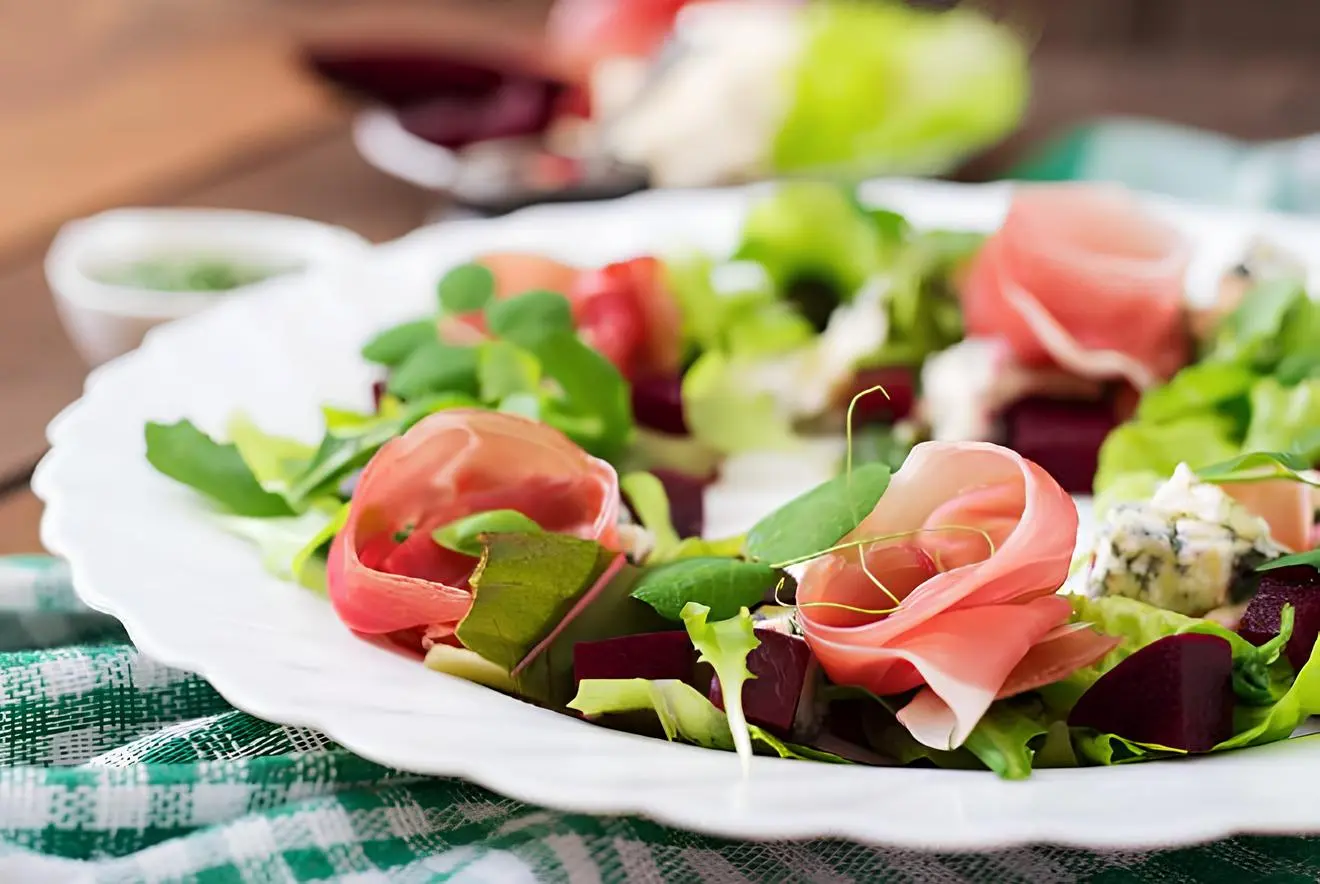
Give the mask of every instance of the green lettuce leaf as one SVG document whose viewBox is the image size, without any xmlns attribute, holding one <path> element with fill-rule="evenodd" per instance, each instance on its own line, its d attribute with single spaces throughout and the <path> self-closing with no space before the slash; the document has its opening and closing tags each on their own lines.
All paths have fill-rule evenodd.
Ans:
<svg viewBox="0 0 1320 884">
<path fill-rule="evenodd" d="M 316 449 L 297 440 L 273 435 L 263 431 L 242 412 L 236 412 L 230 419 L 227 426 L 227 435 L 256 479 L 266 490 L 282 494 L 286 493 L 314 455 Z"/>
<path fill-rule="evenodd" d="M 536 394 L 540 388 L 541 378 L 541 366 L 536 357 L 512 343 L 498 340 L 484 342 L 478 346 L 477 374 L 480 398 L 486 403 L 499 403 L 516 394 Z"/>
<path fill-rule="evenodd" d="M 727 455 L 750 451 L 790 450 L 800 444 L 787 417 L 782 413 L 774 396 L 768 393 L 750 393 L 740 381 L 738 364 L 717 350 L 704 353 L 689 369 L 682 380 L 682 396 L 685 419 L 692 436 L 701 443 Z"/>
<path fill-rule="evenodd" d="M 1261 373 L 1270 373 L 1286 355 L 1313 347 L 1314 338 L 1308 333 L 1320 333 L 1320 306 L 1309 299 L 1301 281 L 1289 278 L 1279 278 L 1263 281 L 1249 290 L 1237 308 L 1219 323 L 1211 349 L 1207 356 L 1207 360 L 1236 362 L 1249 365 Z"/>
<path fill-rule="evenodd" d="M 1181 756 L 1187 754 L 1185 750 L 1134 741 L 1112 734 L 1102 734 L 1090 729 L 1072 728 L 1071 733 L 1073 747 L 1079 756 L 1090 764 L 1106 766 Z"/>
<path fill-rule="evenodd" d="M 621 491 L 645 528 L 651 533 L 654 539 L 654 546 L 648 557 L 648 562 L 662 562 L 667 560 L 680 543 L 680 539 L 672 523 L 669 501 L 663 483 L 650 472 L 633 472 L 622 475 L 619 481 Z"/>
<path fill-rule="evenodd" d="M 782 563 L 781 567 L 830 548 L 851 531 L 870 513 L 888 487 L 891 473 L 885 464 L 875 463 L 854 468 L 850 474 L 841 475 L 796 498 L 758 522 L 747 535 L 745 550 L 749 558 L 768 563 Z"/>
<path fill-rule="evenodd" d="M 326 570 L 329 547 L 335 536 L 343 529 L 349 514 L 349 503 L 341 503 L 318 532 L 306 540 L 305 544 L 294 555 L 290 564 L 290 570 L 295 581 L 306 588 L 322 593 L 326 593 Z"/>
<path fill-rule="evenodd" d="M 491 302 L 485 309 L 485 316 L 490 333 L 525 347 L 525 342 L 563 333 L 572 333 L 574 329 L 571 307 L 565 295 L 553 292 L 536 290 L 505 299 Z"/>
<path fill-rule="evenodd" d="M 722 461 L 721 453 L 692 436 L 676 436 L 662 433 L 639 426 L 635 431 L 632 445 L 622 461 L 621 470 L 628 472 L 645 472 L 667 469 L 699 476 L 707 476 L 714 473 Z"/>
<path fill-rule="evenodd" d="M 589 717 L 635 713 L 654 713 L 667 739 L 678 740 L 707 748 L 731 751 L 736 747 L 728 718 L 708 698 L 686 683 L 675 680 L 648 681 L 643 679 L 586 679 L 580 683 L 577 694 L 567 706 Z M 752 740 L 766 747 L 781 757 L 847 764 L 845 759 L 827 752 L 782 741 L 757 726 L 747 726 L 747 732 Z"/>
<path fill-rule="evenodd" d="M 889 332 L 883 348 L 867 364 L 919 364 L 928 356 L 958 342 L 963 336 L 962 313 L 954 278 L 959 269 L 979 250 L 985 238 L 982 234 L 951 231 L 929 231 L 914 235 L 902 245 L 890 271 L 886 305 L 889 317 Z"/>
<path fill-rule="evenodd" d="M 335 514 L 320 508 L 312 508 L 296 516 L 258 518 L 234 516 L 222 516 L 219 521 L 229 531 L 255 544 L 261 551 L 263 567 L 274 576 L 320 591 L 324 590 L 324 566 L 318 567 L 310 555 L 303 554 L 326 530 L 335 520 Z"/>
<path fill-rule="evenodd" d="M 389 376 L 388 391 L 406 402 L 429 396 L 456 394 L 474 397 L 478 394 L 478 351 L 475 347 L 450 345 L 437 340 L 426 342 L 412 350 Z"/>
<path fill-rule="evenodd" d="M 1306 664 L 1272 705 L 1264 706 L 1239 705 L 1234 712 L 1234 736 L 1215 747 L 1216 751 L 1260 745 L 1286 739 L 1311 716 L 1320 714 L 1320 642 L 1316 643 Z"/>
<path fill-rule="evenodd" d="M 1247 451 L 1295 451 L 1307 466 L 1320 462 L 1320 434 L 1315 432 L 1320 426 L 1320 378 L 1305 381 L 1293 387 L 1286 387 L 1274 378 L 1263 378 L 1253 386 L 1250 394 L 1251 416 L 1242 448 Z M 1320 348 L 1320 336 L 1313 345 Z"/>
<path fill-rule="evenodd" d="M 1203 362 L 1184 367 L 1168 383 L 1145 392 L 1139 403 L 1135 418 L 1142 423 L 1167 423 L 1216 411 L 1221 408 L 1243 401 L 1260 376 L 1245 366 L 1230 362 Z"/>
<path fill-rule="evenodd" d="M 1309 467 L 1310 461 L 1295 453 L 1287 452 L 1256 451 L 1237 456 L 1221 462 L 1200 467 L 1195 472 L 1201 480 L 1217 484 L 1246 483 L 1275 479 L 1283 479 L 1309 485 L 1318 485 L 1317 481 L 1303 472 Z"/>
<path fill-rule="evenodd" d="M 1232 436 L 1233 428 L 1230 419 L 1215 415 L 1195 415 L 1167 423 L 1155 424 L 1138 421 L 1124 423 L 1111 432 L 1101 446 L 1094 488 L 1096 494 L 1101 495 L 1123 476 L 1130 473 L 1152 473 L 1163 477 L 1172 475 L 1179 463 L 1186 462 L 1194 468 L 1226 460 L 1238 454 L 1240 448 Z"/>
<path fill-rule="evenodd" d="M 1023 113 L 1030 84 L 1026 50 L 1011 28 L 1000 26 L 978 12 L 962 7 L 938 14 L 893 3 L 822 2 L 806 5 L 807 45 L 794 75 L 791 106 L 774 144 L 773 164 L 776 171 L 835 169 L 873 174 L 937 174 L 948 171 L 965 155 L 989 145 L 1012 131 Z"/>
<path fill-rule="evenodd" d="M 233 515 L 260 518 L 292 515 L 296 512 L 284 495 L 265 489 L 240 453 L 236 445 L 217 442 L 185 419 L 173 424 L 148 423 L 145 428 L 146 458 L 157 471 L 204 494 Z"/>
<path fill-rule="evenodd" d="M 663 617 L 677 621 L 689 603 L 696 603 L 706 608 L 711 619 L 721 621 L 736 617 L 741 609 L 751 607 L 762 601 L 780 581 L 789 579 L 785 574 L 764 564 L 731 558 L 693 557 L 669 562 L 645 569 L 639 577 L 631 594 L 652 607 Z"/>
<path fill-rule="evenodd" d="M 728 725 L 735 749 L 742 762 L 744 774 L 749 773 L 752 753 L 751 738 L 742 703 L 742 689 L 747 680 L 755 677 L 747 667 L 747 656 L 760 644 L 749 611 L 745 608 L 732 618 L 712 623 L 708 622 L 709 608 L 696 602 L 690 602 L 682 609 L 681 616 L 693 645 L 700 653 L 698 660 L 710 664 L 720 684 Z"/>
<path fill-rule="evenodd" d="M 883 243 L 875 226 L 847 190 L 831 182 L 797 181 L 778 185 L 770 195 L 752 206 L 744 223 L 740 245 L 735 253 L 735 260 L 752 260 L 762 265 L 782 293 L 795 282 L 805 279 L 820 280 L 833 287 L 839 297 L 846 301 L 874 274 L 884 267 Z"/>
<path fill-rule="evenodd" d="M 537 523 L 522 513 L 511 509 L 501 509 L 475 513 L 435 529 L 431 535 L 437 544 L 447 549 L 474 557 L 480 557 L 485 547 L 482 536 L 486 534 L 535 534 L 543 531 Z"/>
</svg>

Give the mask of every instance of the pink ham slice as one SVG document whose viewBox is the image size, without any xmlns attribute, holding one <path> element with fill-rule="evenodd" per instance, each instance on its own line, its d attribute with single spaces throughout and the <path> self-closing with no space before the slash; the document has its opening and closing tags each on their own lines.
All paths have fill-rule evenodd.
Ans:
<svg viewBox="0 0 1320 884">
<path fill-rule="evenodd" d="M 620 505 L 616 473 L 610 465 L 588 455 L 553 428 L 515 415 L 462 408 L 434 414 L 382 448 L 362 473 L 345 527 L 333 543 L 329 558 L 328 591 L 334 610 L 347 627 L 374 635 L 422 627 L 431 641 L 443 640 L 467 612 L 472 597 L 467 582 L 478 560 L 437 546 L 430 535 L 436 528 L 472 514 L 497 509 L 514 509 L 528 516 L 546 530 L 595 540 L 617 549 L 616 527 Z"/>
<path fill-rule="evenodd" d="M 866 548 L 868 570 L 901 602 L 891 613 L 861 613 L 828 607 L 830 603 L 879 612 L 894 604 L 865 574 L 856 549 L 817 559 L 805 572 L 797 594 L 805 636 L 831 680 L 888 695 L 921 689 L 898 717 L 919 740 L 936 748 L 960 746 L 994 698 L 1044 685 L 1098 659 L 1114 646 L 1114 639 L 1068 624 L 1072 606 L 1056 592 L 1066 578 L 1076 539 L 1078 516 L 1072 499 L 1039 467 L 1007 448 L 981 442 L 926 442 L 915 447 L 872 512 L 846 540 L 910 533 Z"/>
<path fill-rule="evenodd" d="M 1221 486 L 1224 491 L 1269 524 L 1271 538 L 1295 553 L 1313 548 L 1314 512 L 1311 487 L 1299 482 L 1281 479 L 1274 479 L 1257 482 L 1228 483 Z"/>
<path fill-rule="evenodd" d="M 961 292 L 968 334 L 1004 338 L 1024 365 L 1054 365 L 1081 377 L 1125 380 L 1142 390 L 1175 373 L 1186 362 L 1190 346 L 1182 287 L 1190 251 L 1177 232 L 1143 212 L 1135 199 L 1120 189 L 1090 185 L 1062 185 L 1019 189 L 1002 228 L 989 239 L 971 267 Z"/>
</svg>

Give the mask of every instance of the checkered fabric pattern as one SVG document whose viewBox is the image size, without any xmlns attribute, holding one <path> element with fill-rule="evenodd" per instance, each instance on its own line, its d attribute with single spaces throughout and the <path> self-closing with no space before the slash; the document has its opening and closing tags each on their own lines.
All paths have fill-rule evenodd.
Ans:
<svg viewBox="0 0 1320 884">
<path fill-rule="evenodd" d="M 156 663 L 136 652 L 116 623 L 79 606 L 62 563 L 36 556 L 0 561 L 0 882 L 246 882 L 377 881 L 515 884 L 519 882 L 897 882 L 1224 882 L 1314 882 L 1320 879 L 1320 838 L 1240 838 L 1192 849 L 1149 853 L 1097 853 L 1046 846 L 988 854 L 936 854 L 872 848 L 836 841 L 751 844 L 700 837 L 634 818 L 563 814 L 521 804 L 459 781 L 416 776 L 367 762 L 313 731 L 267 723 L 231 708 L 203 679 Z"/>
</svg>

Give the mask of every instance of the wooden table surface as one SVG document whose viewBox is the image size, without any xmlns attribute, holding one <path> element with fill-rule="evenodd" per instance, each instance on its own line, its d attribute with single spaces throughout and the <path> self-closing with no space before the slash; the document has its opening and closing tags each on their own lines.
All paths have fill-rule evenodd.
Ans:
<svg viewBox="0 0 1320 884">
<path fill-rule="evenodd" d="M 294 42 L 241 0 L 44 0 L 0 0 L 0 132 L 0 306 L 0 553 L 39 551 L 39 506 L 26 481 L 44 449 L 44 425 L 79 394 L 85 371 L 58 324 L 42 274 L 42 260 L 52 234 L 66 220 L 116 205 L 156 204 L 245 208 L 279 212 L 345 225 L 378 242 L 396 237 L 421 224 L 438 200 L 375 171 L 355 154 L 347 131 L 352 112 L 308 77 L 297 64 Z M 1049 50 L 1036 60 L 1036 94 L 1028 124 L 993 160 L 998 165 L 1042 133 L 1099 113 L 1146 113 L 1249 137 L 1280 137 L 1320 130 L 1320 108 L 1311 86 L 1320 79 L 1320 60 L 1219 56 L 1109 49 L 1095 52 Z M 433 0 L 434 15 L 464 39 L 534 39 L 545 3 L 514 0 Z M 64 48 L 60 53 L 36 51 L 56 38 Z"/>
</svg>

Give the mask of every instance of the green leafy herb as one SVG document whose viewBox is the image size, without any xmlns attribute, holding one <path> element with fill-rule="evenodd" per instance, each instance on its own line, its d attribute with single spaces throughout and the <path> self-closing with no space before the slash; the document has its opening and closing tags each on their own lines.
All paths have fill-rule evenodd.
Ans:
<svg viewBox="0 0 1320 884">
<path fill-rule="evenodd" d="M 571 331 L 532 332 L 519 330 L 520 339 L 513 341 L 530 352 L 539 360 L 545 376 L 553 380 L 562 392 L 562 398 L 547 400 L 542 407 L 542 419 L 559 429 L 593 455 L 614 462 L 623 454 L 632 436 L 633 422 L 629 389 L 619 372 L 605 357 L 584 343 Z"/>
<path fill-rule="evenodd" d="M 1195 470 L 1197 475 L 1203 481 L 1219 484 L 1253 482 L 1271 479 L 1283 479 L 1300 482 L 1307 485 L 1320 486 L 1318 482 L 1300 472 L 1309 469 L 1309 462 L 1298 454 L 1287 452 L 1251 452 Z"/>
<path fill-rule="evenodd" d="M 504 413 L 516 414 L 539 422 L 542 418 L 542 400 L 540 396 L 532 393 L 512 393 L 500 400 L 497 406 L 497 410 Z"/>
<path fill-rule="evenodd" d="M 745 608 L 732 618 L 713 623 L 708 622 L 710 608 L 695 602 L 690 602 L 682 609 L 681 616 L 693 645 L 700 652 L 699 661 L 712 665 L 719 683 L 724 701 L 724 706 L 735 749 L 740 757 L 745 775 L 750 769 L 752 750 L 749 732 L 742 705 L 742 691 L 745 681 L 754 677 L 747 667 L 747 656 L 760 644 L 749 611 Z"/>
<path fill-rule="evenodd" d="M 1234 437 L 1234 424 L 1231 419 L 1215 414 L 1202 414 L 1162 424 L 1154 424 L 1138 421 L 1122 424 L 1108 435 L 1101 447 L 1094 486 L 1097 495 L 1103 494 L 1126 474 L 1146 472 L 1165 477 L 1172 475 L 1178 465 L 1184 461 L 1194 468 L 1233 458 L 1241 450 Z"/>
<path fill-rule="evenodd" d="M 501 509 L 476 513 L 450 523 L 435 530 L 432 535 L 436 543 L 450 550 L 474 557 L 480 557 L 484 549 L 482 534 L 537 534 L 543 530 L 536 522 L 520 512 L 509 509 Z"/>
<path fill-rule="evenodd" d="M 1244 398 L 1258 378 L 1257 374 L 1244 366 L 1229 362 L 1203 362 L 1185 367 L 1166 384 L 1147 391 L 1140 400 L 1136 415 L 1138 421 L 1149 423 L 1165 423 L 1211 412 L 1223 405 Z"/>
<path fill-rule="evenodd" d="M 434 645 L 427 653 L 423 663 L 427 668 L 510 694 L 517 694 L 517 686 L 510 673 L 470 650 L 442 643 Z"/>
<path fill-rule="evenodd" d="M 431 317 L 394 326 L 379 333 L 364 346 L 361 352 L 364 359 L 371 362 L 391 367 L 399 366 L 416 350 L 426 344 L 438 342 L 436 321 Z"/>
<path fill-rule="evenodd" d="M 290 570 L 296 582 L 305 587 L 322 593 L 326 592 L 326 563 L 328 548 L 333 540 L 343 528 L 349 516 L 349 504 L 343 502 L 317 533 L 310 537 L 294 555 L 290 565 Z"/>
<path fill-rule="evenodd" d="M 266 490 L 282 494 L 288 491 L 292 483 L 315 454 L 314 448 L 296 440 L 265 433 L 243 413 L 239 412 L 233 415 L 228 423 L 227 432 L 230 440 L 257 480 Z"/>
<path fill-rule="evenodd" d="M 147 423 L 145 430 L 147 459 L 157 471 L 204 494 L 236 516 L 269 517 L 294 515 L 294 510 L 283 496 L 263 488 L 235 445 L 218 443 L 194 426 L 190 421 L 185 420 L 172 424 Z"/>
<path fill-rule="evenodd" d="M 1258 567 L 1256 571 L 1265 571 L 1294 566 L 1310 566 L 1320 570 L 1320 548 L 1309 551 L 1281 557 L 1270 561 Z"/>
<path fill-rule="evenodd" d="M 473 347 L 448 345 L 437 340 L 424 343 L 413 350 L 391 374 L 388 383 L 389 392 L 404 400 L 415 400 L 429 395 L 454 394 L 476 396 L 478 392 L 478 360 L 477 349 Z"/>
<path fill-rule="evenodd" d="M 1252 288 L 1234 311 L 1222 320 L 1217 329 L 1214 344 L 1206 359 L 1214 361 L 1248 362 L 1260 371 L 1269 371 L 1280 359 L 1285 329 L 1294 324 L 1305 324 L 1314 308 L 1300 280 L 1288 278 L 1265 280 Z"/>
<path fill-rule="evenodd" d="M 478 346 L 478 382 L 482 401 L 490 403 L 502 403 L 512 396 L 531 393 L 534 399 L 541 380 L 541 365 L 534 355 L 507 341 L 488 341 Z"/>
<path fill-rule="evenodd" d="M 747 382 L 740 380 L 738 364 L 717 350 L 702 354 L 683 376 L 681 392 L 685 420 L 693 437 L 706 446 L 726 454 L 760 450 L 790 450 L 800 444 L 794 434 L 789 420 L 771 393 L 749 391 Z"/>
<path fill-rule="evenodd" d="M 962 313 L 954 280 L 955 275 L 981 248 L 985 236 L 975 233 L 936 230 L 914 235 L 896 251 L 892 268 L 888 272 L 888 290 L 884 299 L 889 318 L 889 330 L 883 348 L 866 363 L 918 365 L 929 355 L 949 347 L 963 337 Z"/>
<path fill-rule="evenodd" d="M 495 286 L 494 276 L 488 268 L 479 264 L 469 263 L 454 267 L 445 274 L 438 283 L 437 292 L 442 311 L 448 314 L 461 314 L 483 309 L 494 298 Z"/>
<path fill-rule="evenodd" d="M 1081 757 L 1092 764 L 1107 766 L 1187 755 L 1185 750 L 1134 741 L 1112 734 L 1102 734 L 1090 729 L 1071 728 L 1073 746 Z"/>
<path fill-rule="evenodd" d="M 672 524 L 668 497 L 663 483 L 649 472 L 632 472 L 620 477 L 620 488 L 643 525 L 654 537 L 654 546 L 648 558 L 651 562 L 662 562 L 668 560 L 680 543 L 680 539 Z"/>
<path fill-rule="evenodd" d="M 292 580 L 310 588 L 323 589 L 324 569 L 312 568 L 310 558 L 304 555 L 306 548 L 316 539 L 321 537 L 333 520 L 333 516 L 320 509 L 314 508 L 295 516 L 257 518 L 233 516 L 221 517 L 221 524 L 235 534 L 253 543 L 261 550 L 263 567 L 271 574 L 283 580 Z"/>
<path fill-rule="evenodd" d="M 1274 378 L 1264 378 L 1254 385 L 1250 393 L 1251 416 L 1243 446 L 1244 451 L 1289 451 L 1297 454 L 1300 461 L 1308 465 L 1320 462 L 1320 387 L 1320 378 L 1303 382 L 1294 387 L 1286 387 Z"/>
<path fill-rule="evenodd" d="M 633 587 L 632 596 L 646 603 L 667 619 L 680 620 L 687 604 L 696 603 L 707 608 L 711 619 L 721 621 L 737 616 L 740 609 L 750 607 L 762 601 L 785 574 L 764 564 L 729 558 L 688 558 L 674 561 L 644 570 Z"/>
<path fill-rule="evenodd" d="M 526 347 L 527 342 L 561 333 L 571 334 L 574 329 L 571 307 L 563 294 L 547 291 L 531 291 L 507 299 L 491 302 L 485 309 L 487 325 L 492 334 Z"/>
<path fill-rule="evenodd" d="M 684 538 L 673 551 L 669 558 L 673 561 L 703 557 L 736 558 L 741 555 L 745 545 L 746 535 L 737 535 L 732 537 L 716 539 Z"/>
<path fill-rule="evenodd" d="M 732 751 L 735 745 L 728 718 L 708 698 L 686 683 L 675 680 L 613 679 L 586 679 L 580 683 L 577 694 L 567 706 L 589 717 L 646 712 L 654 712 L 667 740 L 678 740 L 707 748 Z M 747 726 L 750 738 L 782 757 L 846 764 L 846 760 L 830 753 L 782 741 L 757 726 Z"/>
<path fill-rule="evenodd" d="M 751 559 L 774 563 L 796 561 L 829 548 L 854 529 L 872 511 L 889 485 L 890 472 L 886 465 L 876 463 L 855 468 L 852 473 L 839 476 L 798 497 L 758 522 L 747 535 L 745 551 Z"/>
</svg>

